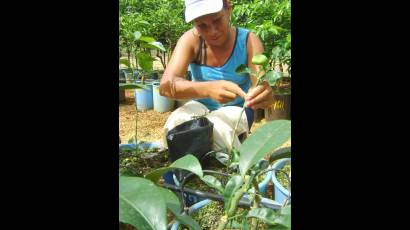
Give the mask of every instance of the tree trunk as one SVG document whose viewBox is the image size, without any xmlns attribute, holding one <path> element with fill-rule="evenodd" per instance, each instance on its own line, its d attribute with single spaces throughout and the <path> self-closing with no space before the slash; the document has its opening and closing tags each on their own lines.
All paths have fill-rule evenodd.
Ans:
<svg viewBox="0 0 410 230">
<path fill-rule="evenodd" d="M 164 70 L 165 70 L 166 66 L 165 62 L 164 58 L 165 60 L 165 54 L 160 53 L 163 52 L 158 50 L 157 51 L 156 58 L 157 56 L 160 60 Z"/>
<path fill-rule="evenodd" d="M 126 47 L 127 51 L 127 55 L 129 63 L 131 63 L 131 53 L 129 45 L 126 46 L 127 48 Z"/>
</svg>

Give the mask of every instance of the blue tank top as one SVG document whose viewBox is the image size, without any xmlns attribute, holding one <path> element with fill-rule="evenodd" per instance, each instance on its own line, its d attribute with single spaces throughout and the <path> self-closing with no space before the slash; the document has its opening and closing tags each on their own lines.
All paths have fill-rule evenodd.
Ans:
<svg viewBox="0 0 410 230">
<path fill-rule="evenodd" d="M 247 36 L 249 31 L 241 28 L 236 28 L 236 34 L 234 48 L 231 54 L 226 63 L 221 66 L 217 67 L 209 66 L 205 64 L 190 63 L 189 68 L 192 77 L 192 81 L 200 82 L 202 81 L 225 80 L 230 81 L 236 83 L 246 94 L 252 84 L 250 79 L 249 74 L 236 74 L 235 70 L 239 65 L 243 64 L 247 65 L 247 50 L 246 46 L 247 42 Z M 244 99 L 238 96 L 232 101 L 223 105 L 214 100 L 210 98 L 196 99 L 195 100 L 203 104 L 210 110 L 215 110 L 223 106 L 238 106 L 243 107 Z M 203 48 L 201 46 L 200 50 Z M 205 58 L 206 61 L 206 55 Z"/>
</svg>

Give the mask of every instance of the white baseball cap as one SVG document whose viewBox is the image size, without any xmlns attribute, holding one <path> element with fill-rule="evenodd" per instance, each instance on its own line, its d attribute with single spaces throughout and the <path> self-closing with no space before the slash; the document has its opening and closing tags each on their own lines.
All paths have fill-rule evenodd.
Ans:
<svg viewBox="0 0 410 230">
<path fill-rule="evenodd" d="M 223 0 L 185 0 L 185 18 L 186 22 L 190 22 L 196 18 L 200 17 L 204 15 L 215 13 L 221 11 L 223 7 Z"/>
</svg>

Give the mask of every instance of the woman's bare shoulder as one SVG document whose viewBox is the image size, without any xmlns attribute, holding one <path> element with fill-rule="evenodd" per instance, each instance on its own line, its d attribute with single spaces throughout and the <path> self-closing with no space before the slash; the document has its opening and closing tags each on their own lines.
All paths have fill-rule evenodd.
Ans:
<svg viewBox="0 0 410 230">
<path fill-rule="evenodd" d="M 199 39 L 200 39 L 195 29 L 191 29 L 187 31 L 179 38 L 178 42 L 177 47 L 182 53 L 189 54 L 189 59 L 194 59 L 194 57 L 196 57 L 198 50 Z"/>
<path fill-rule="evenodd" d="M 187 45 L 191 46 L 195 46 L 199 41 L 199 36 L 195 29 L 193 28 L 187 31 L 180 37 L 179 42 L 182 42 Z"/>
</svg>

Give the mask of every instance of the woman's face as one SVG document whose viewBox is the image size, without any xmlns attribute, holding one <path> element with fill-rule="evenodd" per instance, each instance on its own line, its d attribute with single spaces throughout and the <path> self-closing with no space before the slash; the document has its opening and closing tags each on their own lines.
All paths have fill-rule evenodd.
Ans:
<svg viewBox="0 0 410 230">
<path fill-rule="evenodd" d="M 205 15 L 194 20 L 194 25 L 199 33 L 206 41 L 209 45 L 218 46 L 222 45 L 226 42 L 228 38 L 229 18 L 229 11 L 224 9 L 219 12 L 207 15 Z"/>
</svg>

